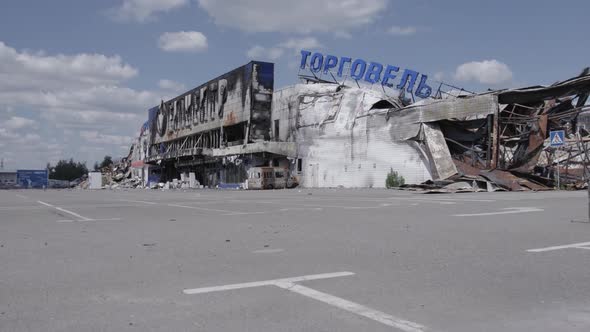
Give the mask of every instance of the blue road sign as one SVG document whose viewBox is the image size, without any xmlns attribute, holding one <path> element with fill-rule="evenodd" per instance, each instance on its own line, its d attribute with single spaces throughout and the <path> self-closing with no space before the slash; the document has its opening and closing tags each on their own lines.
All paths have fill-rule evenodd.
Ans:
<svg viewBox="0 0 590 332">
<path fill-rule="evenodd" d="M 563 146 L 565 143 L 565 137 L 564 130 L 560 130 L 556 131 L 551 131 L 550 134 L 550 146 L 554 147 L 559 146 Z"/>
</svg>

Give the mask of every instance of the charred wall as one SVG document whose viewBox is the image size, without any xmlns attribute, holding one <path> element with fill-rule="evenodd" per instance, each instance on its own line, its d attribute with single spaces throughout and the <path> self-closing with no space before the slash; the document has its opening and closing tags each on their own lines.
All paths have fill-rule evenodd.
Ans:
<svg viewBox="0 0 590 332">
<path fill-rule="evenodd" d="M 255 61 L 233 70 L 174 98 L 167 101 L 162 101 L 160 105 L 149 110 L 150 148 L 148 159 L 151 161 L 178 157 L 181 150 L 185 150 L 182 155 L 191 155 L 198 154 L 197 148 L 221 148 L 232 142 L 244 144 L 252 140 L 266 140 L 270 138 L 273 84 L 274 86 L 274 64 Z M 229 142 L 224 128 L 230 128 Z M 236 133 L 241 133 L 241 137 L 236 137 Z"/>
<path fill-rule="evenodd" d="M 273 121 L 278 121 L 278 135 L 274 136 L 274 140 L 296 142 L 297 150 L 297 157 L 291 160 L 291 172 L 298 176 L 301 185 L 307 187 L 384 187 L 387 175 L 392 169 L 399 172 L 412 184 L 432 179 L 425 153 L 415 141 L 395 141 L 390 133 L 393 121 L 387 121 L 381 105 L 395 106 L 382 101 L 387 97 L 380 93 L 366 89 L 351 87 L 340 87 L 334 84 L 300 84 L 275 92 L 273 104 Z"/>
</svg>

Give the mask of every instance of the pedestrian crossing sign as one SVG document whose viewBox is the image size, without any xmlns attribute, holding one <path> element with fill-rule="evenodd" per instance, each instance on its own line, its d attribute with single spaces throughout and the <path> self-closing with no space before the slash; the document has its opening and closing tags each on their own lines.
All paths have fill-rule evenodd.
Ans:
<svg viewBox="0 0 590 332">
<path fill-rule="evenodd" d="M 564 132 L 563 130 L 559 130 L 557 131 L 551 131 L 550 134 L 550 145 L 553 147 L 557 146 L 561 146 L 565 144 L 565 139 Z"/>
</svg>

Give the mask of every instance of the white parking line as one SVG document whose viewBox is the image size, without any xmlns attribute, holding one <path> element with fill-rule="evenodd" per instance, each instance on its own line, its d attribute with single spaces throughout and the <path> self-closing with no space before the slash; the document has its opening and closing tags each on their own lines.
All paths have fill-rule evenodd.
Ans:
<svg viewBox="0 0 590 332">
<path fill-rule="evenodd" d="M 452 205 L 457 203 L 455 201 L 445 200 L 437 200 L 419 199 L 413 199 L 408 201 L 414 201 L 422 203 L 429 203 L 443 205 Z"/>
<path fill-rule="evenodd" d="M 298 282 L 347 276 L 354 275 L 354 272 L 337 272 L 304 276 L 245 283 L 233 284 L 221 286 L 208 287 L 184 290 L 184 294 L 198 294 L 265 286 L 275 286 L 316 300 L 373 320 L 385 325 L 399 329 L 405 332 L 423 332 L 425 327 L 417 323 L 405 320 L 368 307 L 357 303 L 353 302 L 304 286 L 295 283 Z"/>
<path fill-rule="evenodd" d="M 454 216 L 459 217 L 482 216 L 498 215 L 509 214 L 523 213 L 536 212 L 540 212 L 545 210 L 539 208 L 533 207 L 511 207 L 509 208 L 505 208 L 501 210 L 503 211 L 489 212 L 484 213 L 462 214 L 455 214 L 451 216 Z"/>
<path fill-rule="evenodd" d="M 20 194 L 16 194 L 16 196 L 24 199 L 27 199 L 29 197 Z"/>
<path fill-rule="evenodd" d="M 265 214 L 268 212 L 233 212 L 231 213 L 221 214 L 226 216 L 243 215 L 256 215 Z"/>
<path fill-rule="evenodd" d="M 123 200 L 125 199 L 121 200 L 121 201 L 130 202 L 146 204 L 150 205 L 154 205 L 158 204 L 158 203 L 146 201 L 136 200 Z"/>
<path fill-rule="evenodd" d="M 222 286 L 208 287 L 192 289 L 187 289 L 183 290 L 183 293 L 191 295 L 192 294 L 199 294 L 220 291 L 264 286 L 273 285 L 278 282 L 299 282 L 312 280 L 325 279 L 339 277 L 350 276 L 355 274 L 352 272 L 337 272 L 335 273 L 329 273 L 310 275 L 297 277 L 277 279 L 271 280 L 252 282 L 245 283 L 233 284 Z"/>
<path fill-rule="evenodd" d="M 79 219 L 81 220 L 79 221 L 90 221 L 91 219 L 80 215 L 74 212 L 55 206 L 41 201 L 36 201 L 39 203 L 46 206 L 51 207 L 57 210 L 62 212 L 67 213 Z"/>
<path fill-rule="evenodd" d="M 55 206 L 54 208 L 65 213 L 67 213 L 75 217 L 80 219 L 82 221 L 87 221 L 91 220 L 91 219 L 80 215 L 71 211 Z"/>
<path fill-rule="evenodd" d="M 96 219 L 78 220 L 59 220 L 55 222 L 62 223 L 68 223 L 86 221 L 118 221 L 122 219 L 120 218 L 107 218 L 103 219 Z"/>
<path fill-rule="evenodd" d="M 305 286 L 299 285 L 289 282 L 277 282 L 275 286 L 309 297 L 318 301 L 326 303 L 352 313 L 374 320 L 388 326 L 396 328 L 406 332 L 421 332 L 425 329 L 422 325 L 396 317 L 360 304 L 349 301 L 332 295 L 315 290 Z"/>
<path fill-rule="evenodd" d="M 590 245 L 590 242 L 583 242 L 581 243 L 575 243 L 566 245 L 554 246 L 542 248 L 533 249 L 525 250 L 528 252 L 544 252 L 557 250 L 573 248 L 577 248 L 588 249 L 583 247 Z"/>
</svg>

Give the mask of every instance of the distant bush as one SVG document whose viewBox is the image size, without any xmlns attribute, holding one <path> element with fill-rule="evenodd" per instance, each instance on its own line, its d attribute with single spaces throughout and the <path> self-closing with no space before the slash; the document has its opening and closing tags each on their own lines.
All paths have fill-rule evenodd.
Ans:
<svg viewBox="0 0 590 332">
<path fill-rule="evenodd" d="M 386 178 L 386 182 L 385 184 L 388 189 L 392 188 L 399 187 L 405 184 L 405 180 L 403 176 L 399 175 L 398 172 L 395 171 L 391 168 Z"/>
</svg>

